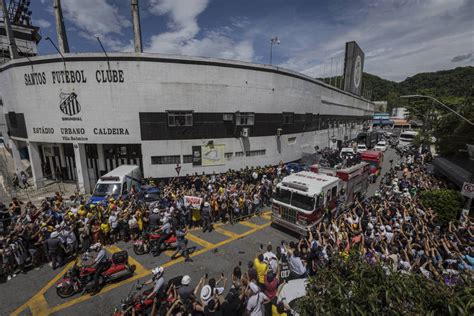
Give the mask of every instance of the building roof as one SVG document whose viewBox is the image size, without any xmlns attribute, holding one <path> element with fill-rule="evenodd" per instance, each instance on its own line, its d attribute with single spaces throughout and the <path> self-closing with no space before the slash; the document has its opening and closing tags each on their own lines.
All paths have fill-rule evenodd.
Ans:
<svg viewBox="0 0 474 316">
<path fill-rule="evenodd" d="M 447 178 L 457 186 L 461 188 L 464 182 L 474 182 L 474 161 L 469 159 L 451 158 L 436 157 L 433 162 L 436 171 L 440 173 Z"/>
</svg>

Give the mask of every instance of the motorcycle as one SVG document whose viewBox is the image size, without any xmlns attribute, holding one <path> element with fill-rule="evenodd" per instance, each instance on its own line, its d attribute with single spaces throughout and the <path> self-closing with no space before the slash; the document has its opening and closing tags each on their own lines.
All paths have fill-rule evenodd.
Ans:
<svg viewBox="0 0 474 316">
<path fill-rule="evenodd" d="M 121 305 L 120 308 L 115 308 L 113 316 L 125 316 L 132 315 L 132 309 L 134 309 L 135 315 L 149 315 L 153 306 L 154 299 L 146 299 L 148 295 L 152 292 L 153 288 L 148 289 L 139 294 L 139 292 L 143 287 L 138 280 L 136 284 L 132 287 L 127 297 L 121 301 Z M 177 288 L 181 285 L 182 276 L 178 276 L 168 281 L 166 287 L 165 292 L 168 292 L 169 288 L 173 285 Z M 164 296 L 157 299 L 157 309 L 164 303 L 166 304 L 170 303 L 172 298 L 167 296 Z"/>
<path fill-rule="evenodd" d="M 63 298 L 67 298 L 77 293 L 83 293 L 92 291 L 94 287 L 94 277 L 96 269 L 90 265 L 81 264 L 77 258 L 72 268 L 68 270 L 60 281 L 56 284 L 56 292 L 59 297 Z M 129 265 L 128 260 L 128 255 L 127 251 L 121 251 L 116 253 L 112 254 L 112 259 L 107 261 L 107 266 L 100 276 L 99 281 L 99 287 L 123 278 L 132 276 L 136 269 L 136 265 Z M 81 262 L 89 261 L 90 257 L 87 252 L 82 258 Z"/>
<path fill-rule="evenodd" d="M 133 249 L 136 255 L 142 255 L 151 251 L 154 255 L 158 255 L 162 252 L 168 249 L 177 249 L 177 240 L 176 236 L 173 232 L 170 237 L 163 241 L 158 250 L 157 243 L 161 236 L 161 234 L 153 233 L 146 233 L 144 236 L 138 239 L 134 243 Z"/>
<path fill-rule="evenodd" d="M 115 308 L 113 316 L 119 316 L 132 315 L 132 309 L 134 309 L 135 315 L 144 315 L 148 314 L 153 306 L 154 299 L 145 299 L 151 293 L 152 289 L 147 290 L 142 293 L 138 293 L 142 287 L 138 282 L 131 290 L 126 298 L 122 300 L 120 308 Z"/>
</svg>

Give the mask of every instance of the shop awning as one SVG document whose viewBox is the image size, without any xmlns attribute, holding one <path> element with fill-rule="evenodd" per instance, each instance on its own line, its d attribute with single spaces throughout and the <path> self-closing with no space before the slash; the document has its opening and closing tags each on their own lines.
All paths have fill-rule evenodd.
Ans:
<svg viewBox="0 0 474 316">
<path fill-rule="evenodd" d="M 461 188 L 464 182 L 471 182 L 473 178 L 474 163 L 468 159 L 460 161 L 448 159 L 440 157 L 436 157 L 433 162 L 433 164 L 435 167 L 435 171 L 440 173 L 460 188 Z"/>
</svg>

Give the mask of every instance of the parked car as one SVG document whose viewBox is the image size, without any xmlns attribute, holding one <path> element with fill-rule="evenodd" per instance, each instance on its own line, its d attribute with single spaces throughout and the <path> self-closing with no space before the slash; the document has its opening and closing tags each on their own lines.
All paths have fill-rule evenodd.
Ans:
<svg viewBox="0 0 474 316">
<path fill-rule="evenodd" d="M 356 151 L 358 152 L 356 153 L 361 153 L 367 151 L 368 149 L 366 145 L 364 144 L 358 144 L 357 147 Z"/>
<path fill-rule="evenodd" d="M 385 141 L 379 141 L 374 148 L 374 150 L 379 151 L 385 152 L 387 149 L 387 142 Z"/>
</svg>

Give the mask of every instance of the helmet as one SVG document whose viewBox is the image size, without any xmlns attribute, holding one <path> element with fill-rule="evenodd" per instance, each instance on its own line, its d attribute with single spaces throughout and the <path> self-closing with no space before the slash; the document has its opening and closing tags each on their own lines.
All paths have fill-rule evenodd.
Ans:
<svg viewBox="0 0 474 316">
<path fill-rule="evenodd" d="M 154 276 L 161 275 L 163 274 L 164 270 L 164 268 L 160 266 L 158 267 L 157 267 L 153 269 L 152 268 L 152 272 Z"/>
<path fill-rule="evenodd" d="M 154 208 L 153 211 L 154 214 L 158 214 L 159 213 L 159 209 L 158 208 Z"/>
<path fill-rule="evenodd" d="M 185 275 L 182 277 L 181 284 L 184 285 L 189 285 L 191 281 L 191 277 L 189 275 Z"/>
<path fill-rule="evenodd" d="M 51 233 L 50 238 L 57 238 L 59 235 L 59 233 L 55 231 Z"/>
<path fill-rule="evenodd" d="M 209 202 L 205 202 L 204 205 L 204 207 L 209 207 L 210 206 Z"/>
<path fill-rule="evenodd" d="M 91 250 L 99 251 L 102 247 L 102 244 L 101 243 L 97 243 L 90 247 Z"/>
</svg>

